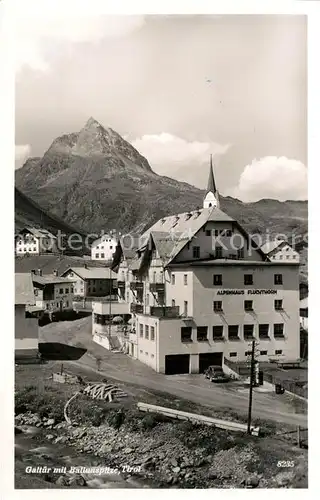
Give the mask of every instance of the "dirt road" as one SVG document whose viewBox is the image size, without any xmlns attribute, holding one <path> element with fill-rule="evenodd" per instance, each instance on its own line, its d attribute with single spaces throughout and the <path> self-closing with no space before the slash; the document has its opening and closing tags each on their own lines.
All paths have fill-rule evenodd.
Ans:
<svg viewBox="0 0 320 500">
<path fill-rule="evenodd" d="M 69 345 L 85 347 L 87 351 L 78 361 L 63 362 L 66 367 L 69 363 L 90 371 L 99 373 L 113 379 L 158 391 L 165 392 L 214 409 L 229 408 L 246 415 L 248 407 L 248 389 L 236 382 L 223 385 L 212 384 L 200 375 L 181 375 L 169 376 L 157 373 L 147 366 L 121 353 L 110 352 L 92 341 L 91 332 L 91 316 L 78 321 L 54 323 L 40 329 L 40 342 L 60 342 Z M 303 403 L 297 405 L 296 399 L 286 394 L 277 395 L 272 392 L 261 392 L 256 388 L 253 399 L 253 418 L 269 419 L 278 422 L 282 422 L 287 424 L 307 426 L 307 414 Z M 98 372 L 97 358 L 100 359 Z"/>
</svg>

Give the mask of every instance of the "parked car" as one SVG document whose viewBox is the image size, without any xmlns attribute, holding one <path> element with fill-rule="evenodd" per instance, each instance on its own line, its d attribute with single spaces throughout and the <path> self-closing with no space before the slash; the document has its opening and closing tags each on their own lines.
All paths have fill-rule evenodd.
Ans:
<svg viewBox="0 0 320 500">
<path fill-rule="evenodd" d="M 228 382 L 230 379 L 230 377 L 226 375 L 223 371 L 222 367 L 218 365 L 211 365 L 204 371 L 205 378 L 209 379 L 212 382 L 218 383 L 219 382 Z"/>
</svg>

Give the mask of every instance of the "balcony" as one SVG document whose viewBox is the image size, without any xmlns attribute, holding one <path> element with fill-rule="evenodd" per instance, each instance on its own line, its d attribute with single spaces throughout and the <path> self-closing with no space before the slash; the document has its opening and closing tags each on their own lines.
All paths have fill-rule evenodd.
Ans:
<svg viewBox="0 0 320 500">
<path fill-rule="evenodd" d="M 155 293 L 164 293 L 165 287 L 164 283 L 160 283 L 160 282 L 158 283 L 150 283 L 149 286 L 150 292 Z"/>
<path fill-rule="evenodd" d="M 179 318 L 179 306 L 165 306 L 163 307 L 157 306 L 153 307 L 150 307 L 150 315 L 153 316 L 164 318 L 164 317 L 169 318 Z"/>
<path fill-rule="evenodd" d="M 137 281 L 135 281 L 130 283 L 130 290 L 139 292 L 143 292 L 143 288 L 144 288 L 143 282 Z"/>
<path fill-rule="evenodd" d="M 143 306 L 142 304 L 132 303 L 131 302 L 130 308 L 130 312 L 133 314 L 143 314 Z"/>
</svg>

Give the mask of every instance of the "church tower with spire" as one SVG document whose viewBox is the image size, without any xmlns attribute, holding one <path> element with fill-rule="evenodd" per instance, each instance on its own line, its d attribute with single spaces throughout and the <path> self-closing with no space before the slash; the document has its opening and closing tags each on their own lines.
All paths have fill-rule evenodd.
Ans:
<svg viewBox="0 0 320 500">
<path fill-rule="evenodd" d="M 210 166 L 208 183 L 206 192 L 203 203 L 203 208 L 208 208 L 212 207 L 212 208 L 216 207 L 219 208 L 219 194 L 216 188 L 216 186 L 213 171 L 212 159 L 212 155 L 210 155 Z"/>
</svg>

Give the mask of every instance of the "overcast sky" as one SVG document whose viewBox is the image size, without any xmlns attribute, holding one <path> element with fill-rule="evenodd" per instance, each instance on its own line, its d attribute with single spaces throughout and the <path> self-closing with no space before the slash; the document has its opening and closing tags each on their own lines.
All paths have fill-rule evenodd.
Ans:
<svg viewBox="0 0 320 500">
<path fill-rule="evenodd" d="M 58 2 L 54 2 L 51 10 L 37 10 L 37 15 L 22 10 L 18 19 L 16 54 L 16 167 L 20 166 L 28 156 L 42 156 L 56 136 L 80 130 L 91 115 L 105 126 L 110 126 L 132 143 L 148 160 L 154 171 L 191 183 L 202 189 L 206 186 L 210 152 L 214 155 L 217 184 L 221 194 L 235 196 L 245 201 L 254 201 L 261 198 L 307 199 L 307 115 L 306 18 L 294 16 L 166 16 L 113 18 L 105 16 L 84 18 L 59 15 Z"/>
</svg>

